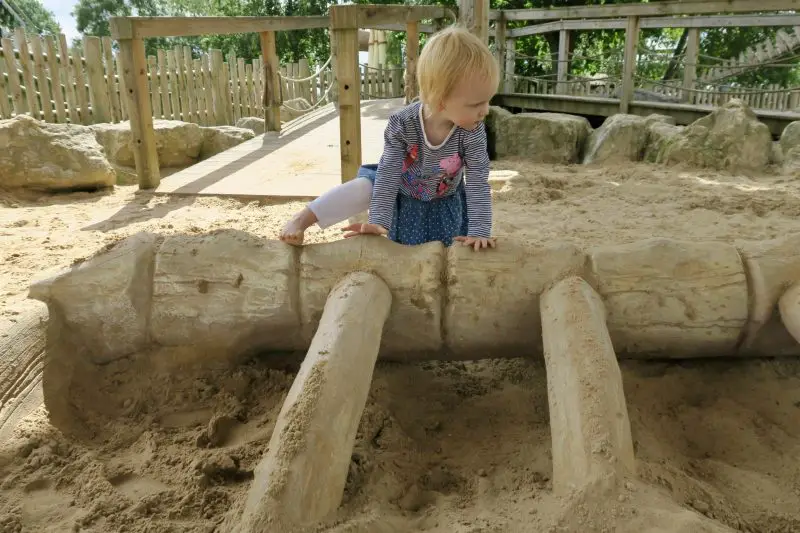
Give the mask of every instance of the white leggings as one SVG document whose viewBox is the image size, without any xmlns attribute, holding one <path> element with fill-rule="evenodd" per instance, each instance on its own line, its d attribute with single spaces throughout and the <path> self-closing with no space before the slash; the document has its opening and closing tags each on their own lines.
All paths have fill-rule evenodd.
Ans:
<svg viewBox="0 0 800 533">
<path fill-rule="evenodd" d="M 308 207 L 314 213 L 318 220 L 317 224 L 320 228 L 324 229 L 358 214 L 368 210 L 372 195 L 373 182 L 365 177 L 356 177 L 356 178 L 331 189 L 309 203 Z"/>
</svg>

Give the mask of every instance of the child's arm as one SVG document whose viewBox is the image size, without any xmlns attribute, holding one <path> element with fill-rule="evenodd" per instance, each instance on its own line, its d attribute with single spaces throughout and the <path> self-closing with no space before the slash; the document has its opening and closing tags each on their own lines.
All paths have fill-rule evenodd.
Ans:
<svg viewBox="0 0 800 533">
<path fill-rule="evenodd" d="M 369 209 L 369 223 L 382 227 L 388 231 L 391 227 L 398 191 L 401 183 L 403 164 L 406 154 L 406 142 L 402 124 L 399 117 L 392 115 L 389 119 L 387 126 L 384 132 L 384 149 L 378 167 Z"/>
<path fill-rule="evenodd" d="M 475 130 L 468 132 L 465 141 L 465 164 L 467 172 L 466 189 L 468 224 L 468 237 L 480 239 L 490 239 L 492 231 L 492 210 L 491 191 L 488 181 L 490 163 L 488 155 L 486 131 L 483 122 Z"/>
</svg>

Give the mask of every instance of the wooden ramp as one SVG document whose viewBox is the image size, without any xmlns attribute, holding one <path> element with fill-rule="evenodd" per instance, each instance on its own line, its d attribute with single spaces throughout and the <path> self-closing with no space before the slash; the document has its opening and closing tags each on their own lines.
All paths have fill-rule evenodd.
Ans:
<svg viewBox="0 0 800 533">
<path fill-rule="evenodd" d="M 332 103 L 283 125 L 280 135 L 270 134 L 260 135 L 246 142 L 162 179 L 155 194 L 204 195 L 246 197 L 316 197 L 341 182 L 340 165 L 339 120 L 338 111 Z M 362 163 L 377 163 L 383 149 L 383 134 L 389 115 L 402 106 L 402 99 L 362 101 L 361 105 Z"/>
</svg>

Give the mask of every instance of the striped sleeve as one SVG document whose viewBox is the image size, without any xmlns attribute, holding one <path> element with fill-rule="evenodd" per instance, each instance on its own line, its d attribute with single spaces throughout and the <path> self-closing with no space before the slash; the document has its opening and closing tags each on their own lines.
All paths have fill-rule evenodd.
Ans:
<svg viewBox="0 0 800 533">
<path fill-rule="evenodd" d="M 492 231 L 492 206 L 490 186 L 488 180 L 490 163 L 488 153 L 485 125 L 481 123 L 476 129 L 466 133 L 465 143 L 466 191 L 468 223 L 468 236 L 490 238 Z"/>
<path fill-rule="evenodd" d="M 406 154 L 406 141 L 401 118 L 395 114 L 389 117 L 387 126 L 384 132 L 384 150 L 379 162 L 371 200 L 369 208 L 369 223 L 379 225 L 390 230 L 398 193 L 401 182 L 403 164 Z"/>
</svg>

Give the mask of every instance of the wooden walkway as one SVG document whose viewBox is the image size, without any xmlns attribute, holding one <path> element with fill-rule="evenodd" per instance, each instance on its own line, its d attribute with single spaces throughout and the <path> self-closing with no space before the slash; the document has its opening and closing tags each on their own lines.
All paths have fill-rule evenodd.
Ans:
<svg viewBox="0 0 800 533">
<path fill-rule="evenodd" d="M 340 136 L 338 111 L 331 103 L 319 109 L 283 125 L 280 135 L 270 134 L 260 135 L 246 142 L 162 179 L 156 194 L 232 196 L 237 197 L 290 197 L 305 198 L 316 197 L 341 182 L 339 140 Z M 383 148 L 383 134 L 389 115 L 403 105 L 401 99 L 362 101 L 361 108 L 362 163 L 377 163 Z"/>
</svg>

